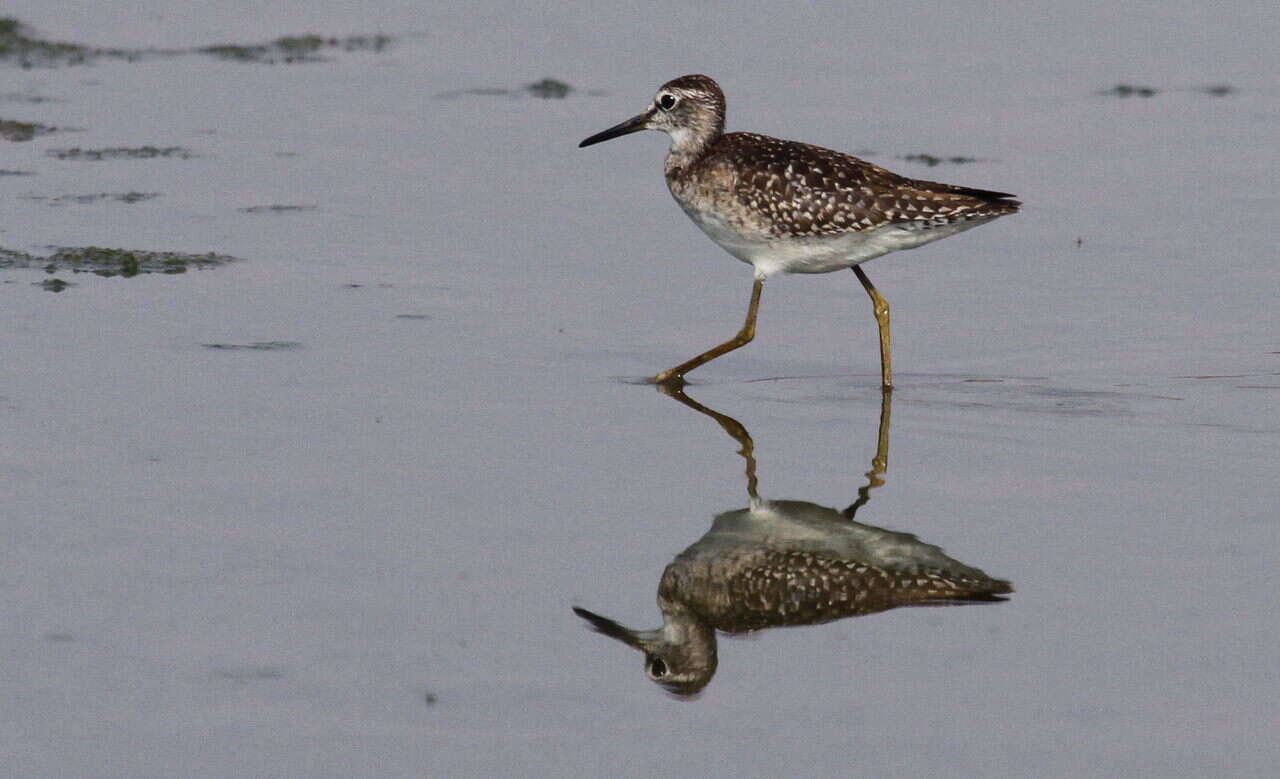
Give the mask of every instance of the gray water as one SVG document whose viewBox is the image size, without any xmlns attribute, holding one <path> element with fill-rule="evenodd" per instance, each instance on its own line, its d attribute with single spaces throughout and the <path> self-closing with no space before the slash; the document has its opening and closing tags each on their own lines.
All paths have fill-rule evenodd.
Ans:
<svg viewBox="0 0 1280 779">
<path fill-rule="evenodd" d="M 498 3 L 475 9 L 417 3 L 77 3 L 17 0 L 4 8 L 35 37 L 140 53 L 30 69 L 0 58 L 0 117 L 57 129 L 0 146 L 1 249 L 40 258 L 63 246 L 234 256 L 215 268 L 109 277 L 62 268 L 0 266 L 0 615 L 0 755 L 12 776 L 1119 776 L 1269 776 L 1280 757 L 1277 579 L 1280 491 L 1280 264 L 1276 247 L 1280 14 L 1273 3 L 1028 3 L 701 7 Z M 886 613 L 720 641 L 719 673 L 695 701 L 676 701 L 646 679 L 639 654 L 589 630 L 572 605 L 642 628 L 659 624 L 654 595 L 665 564 L 749 499 L 740 445 L 713 421 L 636 382 L 733 334 L 748 302 L 750 271 L 704 238 L 671 201 L 660 175 L 665 139 L 651 132 L 580 151 L 577 141 L 641 110 L 662 81 L 690 71 L 714 75 L 728 93 L 729 125 L 851 151 L 907 175 L 1017 193 L 1024 213 L 865 268 L 893 305 L 895 380 L 886 469 L 857 521 L 911 534 L 1016 587 L 1007 603 Z M 879 444 L 879 363 L 871 307 L 851 273 L 771 280 L 755 343 L 690 375 L 689 397 L 739 422 L 753 439 L 761 495 L 839 509 L 856 500 Z M 382 50 L 324 47 L 317 62 L 262 64 L 191 51 L 212 44 L 257 44 L 301 34 L 392 37 Z M 190 153 L 94 160 L 64 151 L 150 147 Z M 524 88 L 548 76 L 573 87 L 563 99 L 541 99 Z M 1157 89 L 1151 97 L 1105 94 L 1120 84 Z M 975 159 L 929 167 L 903 156 Z"/>
</svg>

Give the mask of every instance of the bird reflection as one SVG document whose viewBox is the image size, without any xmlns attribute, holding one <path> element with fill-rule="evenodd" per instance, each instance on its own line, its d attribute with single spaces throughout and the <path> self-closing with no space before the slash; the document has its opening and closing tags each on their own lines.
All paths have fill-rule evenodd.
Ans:
<svg viewBox="0 0 1280 779">
<path fill-rule="evenodd" d="M 856 500 L 843 511 L 803 501 L 771 500 L 759 497 L 753 441 L 743 424 L 688 397 L 681 388 L 664 387 L 659 390 L 692 409 L 715 420 L 739 445 L 746 467 L 749 507 L 716 515 L 710 530 L 666 567 L 659 584 L 657 601 L 663 617 L 662 628 L 635 631 L 583 608 L 573 609 L 597 631 L 643 652 L 647 676 L 677 696 L 693 696 L 706 686 L 717 670 L 716 630 L 735 635 L 772 627 L 818 624 L 905 606 L 945 605 L 1002 602 L 1012 585 L 949 557 L 939 547 L 919 541 L 914 535 L 854 522 L 855 513 L 870 500 L 871 490 L 883 485 L 888 463 L 890 392 L 883 392 L 876 453 Z"/>
</svg>

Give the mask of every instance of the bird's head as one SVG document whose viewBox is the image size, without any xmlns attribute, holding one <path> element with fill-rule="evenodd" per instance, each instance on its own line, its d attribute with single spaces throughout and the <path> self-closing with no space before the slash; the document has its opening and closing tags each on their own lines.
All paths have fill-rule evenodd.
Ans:
<svg viewBox="0 0 1280 779">
<path fill-rule="evenodd" d="M 695 74 L 683 76 L 668 82 L 661 87 L 645 111 L 621 123 L 583 140 L 578 146 L 585 147 L 642 130 L 652 129 L 666 132 L 672 139 L 671 150 L 676 153 L 696 151 L 723 133 L 725 114 L 725 101 L 723 93 L 717 83 L 709 77 Z"/>
<path fill-rule="evenodd" d="M 643 652 L 646 675 L 674 695 L 688 697 L 698 694 L 715 674 L 718 663 L 714 630 L 696 619 L 667 620 L 662 628 L 646 631 L 634 631 L 610 619 L 575 606 L 573 611 L 588 622 L 595 631 L 621 642 Z"/>
</svg>

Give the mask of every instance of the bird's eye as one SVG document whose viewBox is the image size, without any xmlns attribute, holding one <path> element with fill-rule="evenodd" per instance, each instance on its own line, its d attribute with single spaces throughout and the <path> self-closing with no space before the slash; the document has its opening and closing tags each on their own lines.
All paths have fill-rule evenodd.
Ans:
<svg viewBox="0 0 1280 779">
<path fill-rule="evenodd" d="M 660 96 L 658 102 L 658 106 L 663 110 L 671 110 L 677 102 L 676 97 L 668 93 Z"/>
<path fill-rule="evenodd" d="M 660 658 L 655 656 L 650 659 L 648 667 L 649 676 L 654 679 L 660 679 L 666 676 L 668 672 L 667 664 Z"/>
</svg>

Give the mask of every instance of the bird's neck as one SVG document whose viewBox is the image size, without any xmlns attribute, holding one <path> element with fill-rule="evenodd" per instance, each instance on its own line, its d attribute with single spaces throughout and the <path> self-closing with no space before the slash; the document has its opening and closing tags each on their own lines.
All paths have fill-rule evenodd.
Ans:
<svg viewBox="0 0 1280 779">
<path fill-rule="evenodd" d="M 709 127 L 705 128 L 680 128 L 670 133 L 671 143 L 665 162 L 665 174 L 670 177 L 680 170 L 689 168 L 697 162 L 723 133 L 719 127 Z"/>
</svg>

